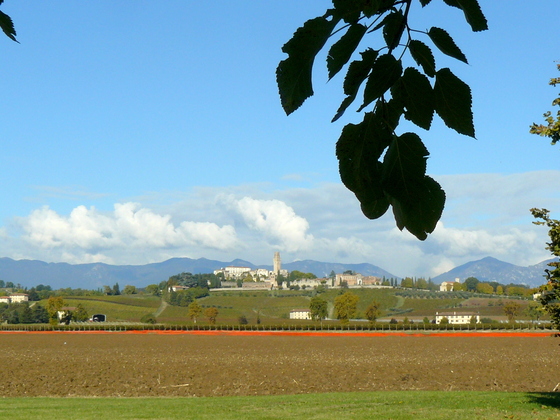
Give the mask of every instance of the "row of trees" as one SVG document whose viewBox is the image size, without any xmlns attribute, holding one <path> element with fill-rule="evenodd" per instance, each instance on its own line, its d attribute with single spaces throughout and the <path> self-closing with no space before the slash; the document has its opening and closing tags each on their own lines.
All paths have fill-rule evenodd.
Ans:
<svg viewBox="0 0 560 420">
<path fill-rule="evenodd" d="M 334 305 L 335 317 L 343 323 L 348 323 L 350 319 L 356 315 L 357 307 L 360 298 L 355 294 L 350 292 L 345 292 L 335 298 Z M 309 307 L 312 319 L 316 321 L 321 321 L 328 317 L 328 302 L 319 296 L 316 296 L 311 299 Z M 377 320 L 381 313 L 381 307 L 380 303 L 374 300 L 370 304 L 366 309 L 365 313 L 366 319 L 373 323 Z"/>
</svg>

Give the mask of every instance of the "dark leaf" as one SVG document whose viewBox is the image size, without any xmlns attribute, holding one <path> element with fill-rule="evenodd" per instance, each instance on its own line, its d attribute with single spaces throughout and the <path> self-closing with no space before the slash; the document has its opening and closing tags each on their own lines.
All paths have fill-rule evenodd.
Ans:
<svg viewBox="0 0 560 420">
<path fill-rule="evenodd" d="M 391 13 L 384 19 L 383 34 L 386 44 L 390 52 L 398 46 L 402 36 L 405 26 L 406 22 L 401 10 Z"/>
<path fill-rule="evenodd" d="M 429 176 L 425 176 L 418 184 L 415 196 L 410 200 L 402 201 L 392 198 L 388 199 L 393 208 L 393 212 L 397 225 L 401 230 L 405 228 L 420 240 L 426 240 L 427 234 L 432 233 L 441 217 L 445 203 L 445 193 L 439 184 Z"/>
<path fill-rule="evenodd" d="M 364 102 L 358 111 L 360 111 L 372 102 L 379 98 L 398 80 L 402 73 L 402 65 L 400 60 L 396 60 L 391 54 L 386 54 L 377 58 L 373 66 L 364 90 Z"/>
<path fill-rule="evenodd" d="M 445 30 L 436 27 L 432 27 L 428 32 L 429 37 L 434 43 L 440 51 L 447 55 L 457 59 L 463 62 L 469 64 L 466 58 L 462 52 L 457 46 L 449 34 Z"/>
<path fill-rule="evenodd" d="M 428 79 L 414 68 L 406 68 L 403 75 L 391 89 L 392 97 L 403 104 L 406 110 L 404 117 L 422 128 L 429 130 L 432 121 L 434 110 L 434 96 L 432 87 Z"/>
<path fill-rule="evenodd" d="M 359 44 L 367 28 L 361 24 L 352 24 L 347 31 L 330 49 L 327 59 L 327 67 L 329 74 L 329 79 L 335 76 L 348 61 Z"/>
<path fill-rule="evenodd" d="M 420 0 L 421 5 L 424 7 L 430 3 L 432 1 L 430 0 Z"/>
<path fill-rule="evenodd" d="M 432 232 L 443 211 L 445 195 L 437 183 L 425 175 L 426 167 L 426 160 L 429 154 L 420 138 L 415 133 L 406 133 L 399 137 L 394 137 L 384 158 L 383 165 L 382 186 L 392 207 L 399 230 L 405 228 L 422 240 L 426 239 L 428 233 Z"/>
<path fill-rule="evenodd" d="M 333 122 L 340 118 L 348 107 L 355 99 L 361 85 L 367 77 L 378 54 L 376 50 L 368 49 L 361 53 L 362 60 L 353 61 L 350 65 L 343 84 L 344 92 L 348 96 L 344 99 L 332 121 Z"/>
<path fill-rule="evenodd" d="M 382 2 L 381 0 L 333 0 L 334 10 L 335 15 L 341 18 L 347 23 L 356 23 L 360 17 L 362 13 L 367 17 L 369 17 L 378 12 Z"/>
<path fill-rule="evenodd" d="M 472 109 L 472 99 L 470 87 L 458 78 L 447 68 L 442 68 L 436 74 L 436 79 L 434 87 L 435 103 L 435 109 L 438 114 L 443 120 L 447 126 L 462 134 L 475 137 Z"/>
<path fill-rule="evenodd" d="M 6 14 L 0 11 L 0 27 L 5 34 L 11 39 L 16 42 L 18 42 L 16 38 L 15 39 L 16 33 L 16 32 L 12 21 L 10 17 Z"/>
<path fill-rule="evenodd" d="M 333 18 L 329 20 L 325 17 L 319 17 L 308 21 L 302 27 L 297 30 L 292 38 L 283 46 L 282 51 L 288 54 L 288 58 L 280 62 L 276 72 L 277 80 L 282 106 L 288 115 L 300 107 L 307 98 L 313 95 L 312 82 L 312 69 L 315 57 L 324 45 L 339 20 Z"/>
<path fill-rule="evenodd" d="M 421 66 L 425 74 L 431 77 L 435 77 L 435 60 L 431 50 L 429 47 L 420 41 L 416 40 L 411 40 L 409 44 L 409 48 L 411 55 L 417 64 Z"/>
<path fill-rule="evenodd" d="M 383 163 L 383 183 L 386 190 L 391 196 L 401 200 L 411 195 L 413 191 L 418 179 L 424 176 L 426 171 L 426 161 L 429 154 L 426 148 L 419 137 L 414 133 L 404 133 L 403 135 L 394 137 L 384 158 Z"/>
<path fill-rule="evenodd" d="M 483 13 L 477 0 L 444 0 L 445 3 L 451 6 L 456 7 L 460 9 L 464 12 L 465 17 L 471 28 L 474 32 L 483 31 L 488 29 L 488 24 L 486 19 Z"/>
<path fill-rule="evenodd" d="M 376 218 L 384 214 L 389 206 L 381 186 L 380 157 L 391 141 L 392 137 L 383 120 L 373 113 L 366 113 L 363 121 L 359 124 L 349 124 L 345 126 L 337 143 L 336 152 L 339 164 L 341 178 L 346 187 L 353 191 L 361 203 L 362 209 L 365 215 L 370 218 Z"/>
<path fill-rule="evenodd" d="M 379 53 L 369 48 L 368 49 L 360 53 L 363 59 L 354 61 L 350 65 L 343 84 L 343 90 L 346 95 L 351 95 L 356 93 L 361 85 L 367 77 L 372 68 L 375 61 Z"/>
</svg>

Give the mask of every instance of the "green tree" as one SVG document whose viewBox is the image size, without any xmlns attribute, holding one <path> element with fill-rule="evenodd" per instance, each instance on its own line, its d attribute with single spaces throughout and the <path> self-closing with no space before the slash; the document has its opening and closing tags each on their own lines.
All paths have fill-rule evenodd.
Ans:
<svg viewBox="0 0 560 420">
<path fill-rule="evenodd" d="M 348 62 L 365 37 L 373 33 L 380 45 L 360 51 L 360 58 L 350 63 L 343 84 L 345 96 L 332 122 L 339 119 L 354 101 L 364 83 L 362 104 L 357 111 L 366 111 L 362 123 L 345 125 L 337 144 L 336 150 L 342 182 L 358 197 L 364 215 L 371 219 L 380 218 L 392 205 L 397 227 L 401 230 L 405 228 L 422 241 L 433 231 L 442 213 L 445 201 L 445 194 L 438 183 L 426 174 L 426 161 L 429 153 L 418 134 L 409 132 L 397 136 L 396 130 L 402 117 L 423 129 L 429 130 L 435 113 L 440 116 L 446 125 L 461 134 L 475 137 L 471 106 L 472 101 L 470 88 L 447 68 L 438 69 L 431 48 L 423 42 L 431 41 L 442 53 L 465 63 L 467 59 L 445 29 L 433 27 L 426 31 L 415 30 L 408 25 L 413 0 L 354 1 L 333 0 L 333 7 L 322 16 L 307 21 L 281 49 L 289 56 L 279 63 L 276 73 L 282 107 L 288 115 L 298 109 L 306 99 L 313 95 L 312 70 L 316 55 L 332 40 L 327 59 L 328 78 L 333 78 Z M 477 0 L 462 1 L 446 0 L 446 4 L 462 10 L 473 32 L 486 30 L 488 26 Z M 403 59 L 408 52 L 419 68 L 411 67 L 403 69 Z M 420 0 L 421 6 L 427 6 L 430 0 Z"/>
<path fill-rule="evenodd" d="M 494 289 L 489 283 L 485 283 L 479 282 L 476 286 L 476 290 L 478 293 L 487 294 L 492 294 L 494 293 Z"/>
<path fill-rule="evenodd" d="M 89 319 L 89 315 L 87 311 L 80 302 L 76 307 L 76 309 L 72 314 L 72 320 L 80 322 L 84 322 L 88 320 Z"/>
<path fill-rule="evenodd" d="M 466 287 L 467 291 L 475 292 L 476 290 L 477 285 L 479 282 L 479 280 L 477 278 L 473 277 L 468 277 L 465 281 L 464 283 Z"/>
<path fill-rule="evenodd" d="M 112 294 L 116 296 L 121 294 L 118 282 L 113 285 L 112 292 Z"/>
<path fill-rule="evenodd" d="M 374 300 L 366 309 L 365 314 L 366 318 L 370 323 L 374 323 L 380 315 L 381 311 L 380 310 L 380 303 Z"/>
<path fill-rule="evenodd" d="M 401 287 L 406 288 L 412 288 L 414 287 L 414 283 L 413 279 L 409 277 L 406 277 L 401 280 Z"/>
<path fill-rule="evenodd" d="M 210 307 L 205 309 L 204 314 L 210 324 L 213 325 L 216 323 L 216 319 L 218 315 L 219 312 L 217 308 L 213 307 Z"/>
<path fill-rule="evenodd" d="M 58 324 L 59 321 L 58 316 L 58 312 L 66 305 L 62 297 L 58 296 L 59 297 L 51 297 L 47 300 L 46 307 L 49 317 L 49 322 L 54 325 Z"/>
<path fill-rule="evenodd" d="M 560 329 L 560 263 L 557 259 L 547 264 L 551 268 L 545 269 L 547 283 L 540 288 L 541 295 L 539 299 L 545 310 L 549 315 L 553 324 L 556 329 Z M 560 257 L 560 220 L 549 218 L 549 210 L 532 208 L 531 211 L 534 217 L 540 220 L 532 223 L 539 225 L 546 225 L 549 229 L 548 233 L 550 240 L 547 244 L 546 249 L 550 251 L 554 257 Z"/>
<path fill-rule="evenodd" d="M 160 290 L 158 285 L 156 284 L 151 284 L 145 287 L 146 294 L 147 293 L 157 296 L 160 294 Z"/>
<path fill-rule="evenodd" d="M 197 322 L 197 318 L 199 317 L 202 312 L 202 309 L 196 300 L 194 300 L 188 307 L 188 317 L 195 323 Z"/>
<path fill-rule="evenodd" d="M 317 296 L 315 296 L 310 300 L 310 304 L 309 309 L 310 307 L 311 316 L 314 321 L 321 321 L 328 316 L 328 305 L 327 301 Z"/>
<path fill-rule="evenodd" d="M 137 294 L 136 287 L 132 285 L 126 285 L 123 290 L 123 294 L 129 295 L 132 294 Z"/>
<path fill-rule="evenodd" d="M 550 138 L 553 145 L 557 143 L 560 139 L 560 109 L 556 114 L 556 118 L 553 116 L 551 111 L 546 112 L 543 116 L 544 116 L 546 125 L 533 123 L 530 128 L 530 133 Z M 560 84 L 560 78 L 551 78 L 549 84 L 554 87 L 558 84 Z M 560 106 L 560 96 L 552 101 L 552 106 Z M 560 63 L 557 68 L 560 72 Z"/>
<path fill-rule="evenodd" d="M 48 323 L 49 321 L 49 316 L 48 312 L 44 306 L 37 304 L 35 304 L 32 309 L 33 313 L 33 323 Z"/>
<path fill-rule="evenodd" d="M 521 306 L 518 302 L 512 301 L 508 301 L 503 307 L 503 308 L 504 313 L 508 319 L 508 322 L 512 323 L 517 316 L 521 307 Z"/>
<path fill-rule="evenodd" d="M 524 314 L 530 318 L 533 323 L 536 319 L 538 321 L 542 315 L 543 311 L 543 306 L 536 302 L 530 302 L 525 309 Z"/>
<path fill-rule="evenodd" d="M 336 318 L 339 319 L 343 323 L 348 323 L 349 319 L 355 315 L 359 298 L 358 296 L 350 292 L 347 292 L 343 294 L 336 297 L 334 301 L 334 305 L 336 313 Z"/>
</svg>

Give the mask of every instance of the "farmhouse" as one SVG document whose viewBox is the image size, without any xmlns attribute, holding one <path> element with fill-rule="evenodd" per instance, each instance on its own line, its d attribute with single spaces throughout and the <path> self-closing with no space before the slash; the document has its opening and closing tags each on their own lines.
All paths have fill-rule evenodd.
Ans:
<svg viewBox="0 0 560 420">
<path fill-rule="evenodd" d="M 440 284 L 440 288 L 439 291 L 453 291 L 455 283 L 460 283 L 460 279 L 458 278 L 454 278 L 456 279 L 452 282 L 447 282 L 445 281 Z"/>
<path fill-rule="evenodd" d="M 469 324 L 474 317 L 477 323 L 480 323 L 480 315 L 470 312 L 436 312 L 435 321 L 436 324 L 440 324 L 443 319 L 446 318 L 450 324 Z"/>
<path fill-rule="evenodd" d="M 0 299 L 0 303 L 9 303 L 7 304 L 14 303 L 19 303 L 28 301 L 28 295 L 23 293 L 15 293 L 8 296 L 1 296 Z"/>
<path fill-rule="evenodd" d="M 310 320 L 311 318 L 311 313 L 309 309 L 294 309 L 290 311 L 290 314 L 289 318 L 292 319 L 297 319 Z"/>
</svg>

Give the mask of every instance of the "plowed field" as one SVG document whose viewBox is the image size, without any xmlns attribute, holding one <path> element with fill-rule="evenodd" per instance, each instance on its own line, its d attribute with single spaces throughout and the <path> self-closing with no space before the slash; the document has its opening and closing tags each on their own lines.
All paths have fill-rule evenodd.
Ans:
<svg viewBox="0 0 560 420">
<path fill-rule="evenodd" d="M 44 334 L 22 334 L 2 333 L 0 337 L 0 363 L 2 375 L 0 382 L 0 396 L 208 396 L 286 394 L 347 391 L 404 390 L 488 390 L 511 391 L 551 391 L 560 380 L 560 339 L 546 336 L 521 337 L 433 336 L 428 337 L 400 336 L 352 336 L 332 333 L 327 336 L 282 335 L 258 336 L 183 334 L 126 334 L 114 333 L 92 334 L 68 333 Z"/>
</svg>

